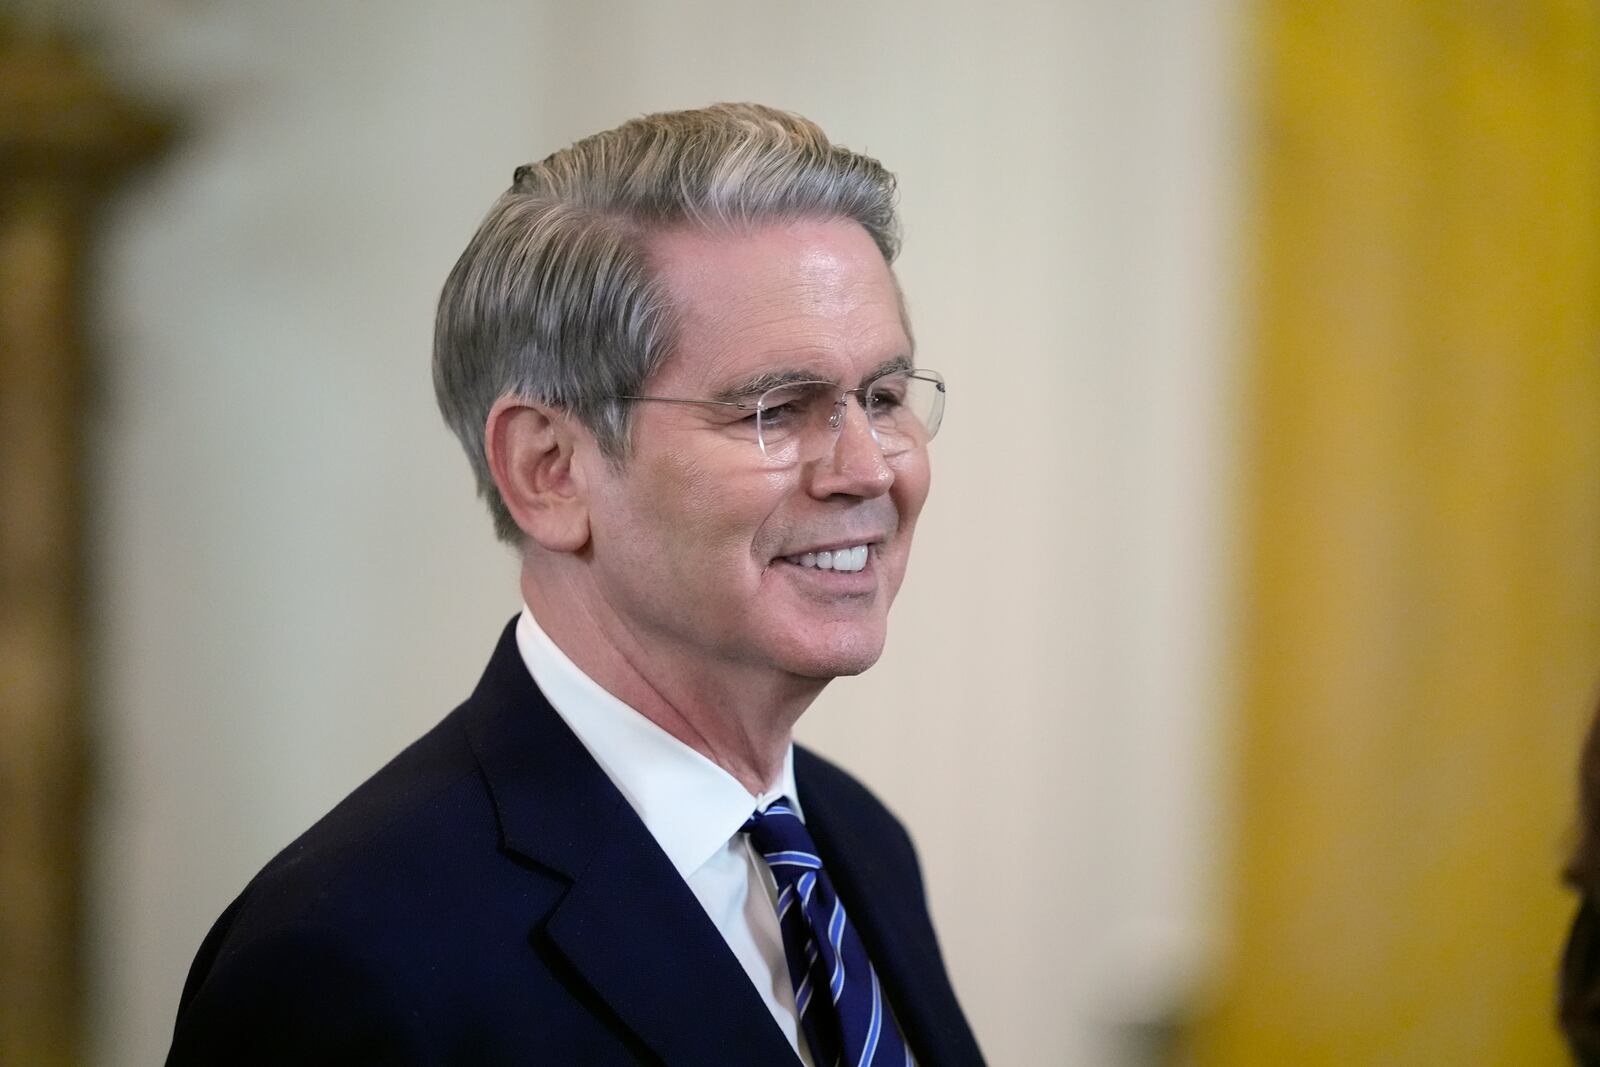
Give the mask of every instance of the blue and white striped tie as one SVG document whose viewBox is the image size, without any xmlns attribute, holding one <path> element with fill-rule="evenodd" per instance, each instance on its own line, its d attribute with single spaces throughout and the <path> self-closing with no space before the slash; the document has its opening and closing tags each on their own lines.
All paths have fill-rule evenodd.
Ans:
<svg viewBox="0 0 1600 1067">
<path fill-rule="evenodd" d="M 777 910 L 799 1018 L 818 1067 L 886 1067 L 900 1067 L 913 1063 L 895 1023 L 867 954 L 822 866 L 815 843 L 785 797 L 752 816 L 743 827 L 772 870 L 778 890 Z"/>
</svg>

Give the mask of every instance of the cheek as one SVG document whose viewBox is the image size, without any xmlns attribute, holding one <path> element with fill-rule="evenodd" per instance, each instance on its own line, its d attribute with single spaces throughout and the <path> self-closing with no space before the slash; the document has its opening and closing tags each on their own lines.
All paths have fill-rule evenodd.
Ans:
<svg viewBox="0 0 1600 1067">
<path fill-rule="evenodd" d="M 899 515 L 900 524 L 905 535 L 909 536 L 926 499 L 931 485 L 931 472 L 926 453 L 922 452 L 916 459 L 897 468 L 892 492 Z"/>
<path fill-rule="evenodd" d="M 664 527 L 662 537 L 683 546 L 686 558 L 726 565 L 732 554 L 762 559 L 762 546 L 774 537 L 773 515 L 782 496 L 782 477 L 766 472 L 731 471 L 708 461 L 679 460 L 649 473 L 648 488 L 651 510 Z"/>
</svg>

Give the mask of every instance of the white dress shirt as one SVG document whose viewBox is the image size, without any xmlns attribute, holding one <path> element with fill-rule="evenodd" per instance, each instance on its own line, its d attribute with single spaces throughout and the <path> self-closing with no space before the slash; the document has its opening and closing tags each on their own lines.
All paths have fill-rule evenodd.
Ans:
<svg viewBox="0 0 1600 1067">
<path fill-rule="evenodd" d="M 515 630 L 519 651 L 536 685 L 634 809 L 716 926 L 806 1067 L 814 1067 L 808 1048 L 799 1035 L 793 992 L 775 909 L 776 885 L 767 866 L 740 831 L 751 813 L 786 795 L 804 818 L 794 780 L 792 744 L 786 755 L 780 779 L 758 797 L 752 796 L 736 778 L 601 687 L 559 650 L 525 606 Z"/>
</svg>

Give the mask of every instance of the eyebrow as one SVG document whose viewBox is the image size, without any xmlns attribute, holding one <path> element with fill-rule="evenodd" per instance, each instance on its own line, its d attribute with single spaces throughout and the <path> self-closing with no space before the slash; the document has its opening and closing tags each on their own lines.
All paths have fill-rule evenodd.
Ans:
<svg viewBox="0 0 1600 1067">
<path fill-rule="evenodd" d="M 752 400 L 770 389 L 792 384 L 817 380 L 816 372 L 797 369 L 788 369 L 761 372 L 720 390 L 713 395 L 713 399 L 722 402 L 738 402 Z"/>
<path fill-rule="evenodd" d="M 737 403 L 750 400 L 771 389 L 787 385 L 820 380 L 816 371 L 795 368 L 761 372 L 722 389 L 714 394 L 712 399 L 726 403 Z M 886 374 L 913 369 L 914 363 L 910 356 L 902 354 L 883 361 L 867 372 L 861 379 L 862 383 L 871 381 Z"/>
<path fill-rule="evenodd" d="M 859 384 L 863 384 L 886 374 L 915 369 L 915 364 L 910 355 L 902 354 L 887 359 L 868 371 Z"/>
</svg>

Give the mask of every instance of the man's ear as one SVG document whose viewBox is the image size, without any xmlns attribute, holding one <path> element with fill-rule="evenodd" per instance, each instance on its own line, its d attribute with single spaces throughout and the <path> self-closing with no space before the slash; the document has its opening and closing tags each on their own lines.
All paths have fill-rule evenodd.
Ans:
<svg viewBox="0 0 1600 1067">
<path fill-rule="evenodd" d="M 583 430 L 565 413 L 542 403 L 505 395 L 492 406 L 485 425 L 485 452 L 496 487 L 518 527 L 537 544 L 551 551 L 576 552 L 589 541 L 588 501 L 580 467 L 574 463 L 574 449 Z"/>
</svg>

